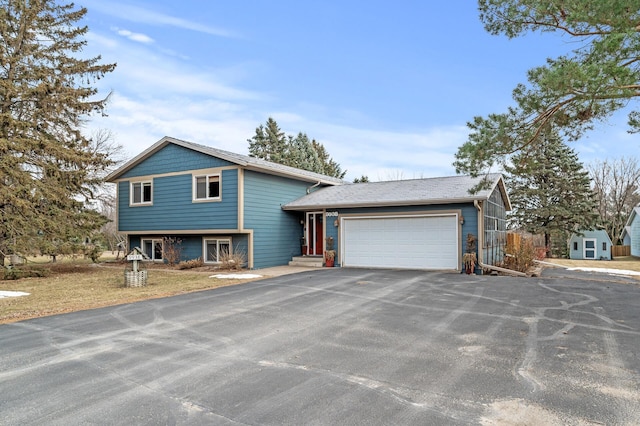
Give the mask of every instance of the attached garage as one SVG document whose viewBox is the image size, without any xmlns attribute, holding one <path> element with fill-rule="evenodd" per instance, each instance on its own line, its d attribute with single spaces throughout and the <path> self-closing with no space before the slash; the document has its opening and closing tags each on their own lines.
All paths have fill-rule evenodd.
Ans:
<svg viewBox="0 0 640 426">
<path fill-rule="evenodd" d="M 315 189 L 310 186 L 308 194 L 283 206 L 284 211 L 299 214 L 303 236 L 312 228 L 320 237 L 320 242 L 326 241 L 325 247 L 317 247 L 316 253 L 323 253 L 333 266 L 372 268 L 390 268 L 463 271 L 463 253 L 471 252 L 476 255 L 476 274 L 489 265 L 498 265 L 503 261 L 506 242 L 506 213 L 511 207 L 502 176 L 497 173 L 481 176 L 459 176 L 336 185 Z M 322 222 L 322 230 L 313 226 Z M 311 212 L 314 218 L 313 224 L 309 219 Z M 318 222 L 317 216 L 324 220 Z"/>
<path fill-rule="evenodd" d="M 454 270 L 459 268 L 460 239 L 458 229 L 458 214 L 447 214 L 445 215 L 415 215 L 353 216 L 341 217 L 340 236 L 342 257 L 341 262 L 343 266 L 418 269 L 449 269 Z"/>
</svg>

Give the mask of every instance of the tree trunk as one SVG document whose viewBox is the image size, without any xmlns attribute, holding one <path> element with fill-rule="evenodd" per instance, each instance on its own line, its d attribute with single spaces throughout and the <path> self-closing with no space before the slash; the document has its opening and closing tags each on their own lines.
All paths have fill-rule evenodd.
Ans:
<svg viewBox="0 0 640 426">
<path fill-rule="evenodd" d="M 551 245 L 551 241 L 550 234 L 546 233 L 544 234 L 545 240 L 545 256 L 546 258 L 550 258 L 551 256 L 550 249 Z"/>
<path fill-rule="evenodd" d="M 6 248 L 7 237 L 5 233 L 1 233 L 3 234 L 0 234 L 0 268 L 3 268 L 5 265 L 5 257 L 6 259 L 5 253 L 7 253 L 7 246 Z"/>
</svg>

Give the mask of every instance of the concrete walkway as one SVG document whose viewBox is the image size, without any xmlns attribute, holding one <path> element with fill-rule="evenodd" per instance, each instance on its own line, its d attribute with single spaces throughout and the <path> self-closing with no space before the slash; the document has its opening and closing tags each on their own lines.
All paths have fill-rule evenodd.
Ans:
<svg viewBox="0 0 640 426">
<path fill-rule="evenodd" d="M 252 270 L 251 273 L 259 274 L 265 277 L 275 277 L 292 274 L 313 271 L 320 271 L 327 268 L 306 267 L 302 266 L 294 266 L 285 265 L 281 266 L 266 268 Z"/>
</svg>

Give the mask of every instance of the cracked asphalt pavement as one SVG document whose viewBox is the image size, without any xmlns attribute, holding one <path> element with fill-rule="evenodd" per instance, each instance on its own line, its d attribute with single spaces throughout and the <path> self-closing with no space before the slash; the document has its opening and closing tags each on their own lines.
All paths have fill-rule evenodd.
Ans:
<svg viewBox="0 0 640 426">
<path fill-rule="evenodd" d="M 156 424 L 221 425 L 379 424 L 590 425 L 640 425 L 640 281 L 598 274 L 550 269 L 537 278 L 474 276 L 439 272 L 328 268 L 162 299 L 0 325 L 0 425 Z"/>
</svg>

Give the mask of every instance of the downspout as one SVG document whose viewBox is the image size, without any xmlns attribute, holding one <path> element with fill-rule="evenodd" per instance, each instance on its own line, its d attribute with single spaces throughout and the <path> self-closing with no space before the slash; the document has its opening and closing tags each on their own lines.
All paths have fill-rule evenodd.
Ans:
<svg viewBox="0 0 640 426">
<path fill-rule="evenodd" d="M 311 190 L 316 187 L 318 187 L 321 183 L 319 180 L 317 183 L 309 187 L 307 187 L 306 192 L 308 194 L 310 194 Z"/>
<path fill-rule="evenodd" d="M 482 213 L 482 208 L 479 201 L 476 199 L 474 199 L 474 206 L 477 210 L 477 215 L 478 215 L 477 219 L 478 227 L 477 232 L 478 236 L 477 243 L 477 248 L 478 252 L 477 261 L 479 266 L 483 267 L 487 266 L 482 262 L 483 258 L 483 254 L 482 250 L 484 241 L 484 219 Z"/>
<path fill-rule="evenodd" d="M 478 265 L 484 269 L 486 269 L 504 273 L 511 274 L 516 276 L 527 277 L 525 273 L 491 265 L 484 264 L 482 261 L 483 257 L 482 249 L 484 242 L 484 218 L 482 214 L 482 209 L 480 204 L 478 200 L 474 200 L 474 205 L 478 211 Z"/>
</svg>

